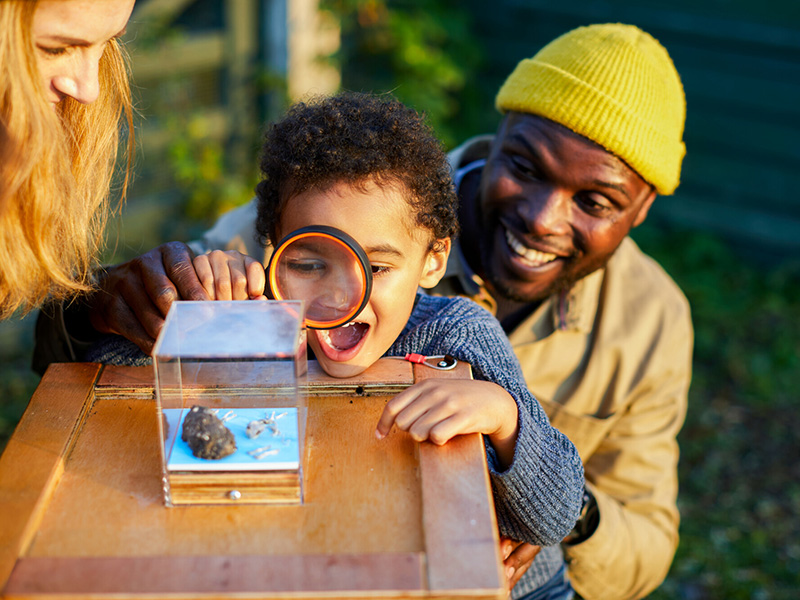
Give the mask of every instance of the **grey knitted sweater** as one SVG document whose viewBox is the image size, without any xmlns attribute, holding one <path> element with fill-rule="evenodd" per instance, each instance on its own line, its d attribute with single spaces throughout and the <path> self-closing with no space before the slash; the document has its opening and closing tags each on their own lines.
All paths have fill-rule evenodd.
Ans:
<svg viewBox="0 0 800 600">
<path fill-rule="evenodd" d="M 543 546 L 558 544 L 571 530 L 579 516 L 583 495 L 583 468 L 577 450 L 565 435 L 551 425 L 543 409 L 529 391 L 513 351 L 498 321 L 487 311 L 473 302 L 464 298 L 435 297 L 419 294 L 416 305 L 405 328 L 388 351 L 387 356 L 404 355 L 411 352 L 429 355 L 447 354 L 471 364 L 475 378 L 496 383 L 508 391 L 517 403 L 519 415 L 519 431 L 513 463 L 506 471 L 499 472 L 495 452 L 487 440 L 487 454 L 501 534 Z"/>
<path fill-rule="evenodd" d="M 518 405 L 519 432 L 513 462 L 507 470 L 500 472 L 493 448 L 486 439 L 487 457 L 499 528 L 502 535 L 545 547 L 514 589 L 515 598 L 521 592 L 535 589 L 549 580 L 564 562 L 558 543 L 572 530 L 581 509 L 584 481 L 582 464 L 576 448 L 563 434 L 551 425 L 543 409 L 529 391 L 514 353 L 498 321 L 487 311 L 468 299 L 437 297 L 418 294 L 415 307 L 405 328 L 385 355 L 402 356 L 408 353 L 431 355 L 447 354 L 472 365 L 474 378 L 496 383 L 508 391 Z M 151 360 L 134 345 L 123 338 L 112 336 L 98 343 L 88 353 L 87 360 L 109 364 L 148 364 Z"/>
</svg>

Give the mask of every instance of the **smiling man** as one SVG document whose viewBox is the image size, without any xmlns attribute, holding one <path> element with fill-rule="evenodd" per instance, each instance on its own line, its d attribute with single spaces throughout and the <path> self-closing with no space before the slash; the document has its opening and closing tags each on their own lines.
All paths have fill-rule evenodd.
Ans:
<svg viewBox="0 0 800 600">
<path fill-rule="evenodd" d="M 496 134 L 472 139 L 450 153 L 460 200 L 461 239 L 452 252 L 447 276 L 434 292 L 469 295 L 491 309 L 501 322 L 523 367 L 528 387 L 545 407 L 552 423 L 575 443 L 584 462 L 587 482 L 583 515 L 572 534 L 562 544 L 574 588 L 584 598 L 633 598 L 645 596 L 663 581 L 678 544 L 677 477 L 677 434 L 684 420 L 690 376 L 693 334 L 688 303 L 673 281 L 626 236 L 644 220 L 657 195 L 671 195 L 678 185 L 684 146 L 685 99 L 680 79 L 666 50 L 650 35 L 633 26 L 610 24 L 578 28 L 551 42 L 534 57 L 521 61 L 499 91 L 495 105 L 504 114 Z M 526 568 L 536 568 L 535 547 L 504 540 L 507 571 L 513 584 Z M 527 595 L 521 584 L 513 589 L 514 598 Z"/>
<path fill-rule="evenodd" d="M 657 195 L 671 195 L 677 187 L 685 149 L 682 140 L 686 106 L 681 82 L 667 51 L 651 36 L 632 25 L 606 24 L 575 29 L 550 43 L 531 59 L 522 60 L 501 88 L 496 103 L 503 116 L 496 135 L 471 139 L 450 154 L 460 205 L 461 238 L 451 251 L 447 274 L 434 293 L 470 296 L 491 309 L 500 320 L 523 367 L 527 385 L 546 410 L 553 424 L 573 441 L 584 463 L 587 482 L 581 519 L 561 547 L 569 565 L 568 576 L 578 594 L 587 599 L 644 597 L 662 582 L 678 544 L 677 477 L 677 435 L 684 418 L 691 375 L 692 328 L 687 301 L 670 277 L 627 236 L 631 229 L 642 223 Z M 90 323 L 98 331 L 124 334 L 148 353 L 173 298 L 200 299 L 207 297 L 192 268 L 190 250 L 176 241 L 109 270 L 100 277 L 101 290 L 67 313 L 56 311 L 53 318 L 39 318 L 38 368 L 53 360 L 76 360 L 92 336 Z M 255 257 L 265 254 L 255 235 L 256 207 L 253 203 L 225 215 L 193 248 L 196 253 L 214 249 L 235 249 Z M 537 569 L 536 546 L 505 539 L 502 548 L 512 586 L 527 569 Z M 524 589 L 524 582 L 513 589 L 512 596 L 542 599 L 541 591 Z"/>
</svg>

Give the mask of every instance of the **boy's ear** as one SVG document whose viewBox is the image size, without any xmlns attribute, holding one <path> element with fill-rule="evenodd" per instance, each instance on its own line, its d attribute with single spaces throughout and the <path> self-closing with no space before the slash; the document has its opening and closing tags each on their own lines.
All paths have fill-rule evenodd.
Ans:
<svg viewBox="0 0 800 600">
<path fill-rule="evenodd" d="M 436 241 L 432 250 L 428 253 L 419 283 L 419 286 L 425 288 L 431 288 L 438 284 L 446 272 L 447 263 L 451 248 L 451 240 L 449 237 L 437 240 Z"/>
</svg>

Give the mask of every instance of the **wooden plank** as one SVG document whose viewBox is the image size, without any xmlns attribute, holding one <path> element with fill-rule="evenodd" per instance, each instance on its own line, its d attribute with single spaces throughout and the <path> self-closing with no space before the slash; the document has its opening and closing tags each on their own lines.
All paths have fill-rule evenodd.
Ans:
<svg viewBox="0 0 800 600">
<path fill-rule="evenodd" d="M 378 361 L 366 372 L 353 378 L 335 378 L 324 373 L 316 360 L 308 360 L 308 384 L 312 394 L 322 394 L 341 393 L 363 395 L 369 393 L 384 393 L 388 390 L 395 390 L 413 384 L 414 378 L 411 363 L 403 360 L 385 358 Z M 153 394 L 154 382 L 154 367 L 135 367 L 107 365 L 97 381 L 97 393 L 100 398 L 109 394 L 120 395 L 138 394 L 142 396 Z"/>
<path fill-rule="evenodd" d="M 75 365 L 53 364 L 47 370 L 0 459 L 0 572 L 0 590 L 4 586 L 18 557 L 26 552 L 38 528 L 51 496 L 59 481 L 73 437 L 82 420 L 99 369 L 99 365 L 87 364 Z"/>
<path fill-rule="evenodd" d="M 258 556 L 195 556 L 173 557 L 167 561 L 160 557 L 129 557 L 31 558 L 20 560 L 5 591 L 9 595 L 59 594 L 102 595 L 115 594 L 115 598 L 132 598 L 142 594 L 175 595 L 185 599 L 189 593 L 196 597 L 206 597 L 224 593 L 228 597 L 240 594 L 269 594 L 273 597 L 281 593 L 302 598 L 313 592 L 325 592 L 325 597 L 336 597 L 336 592 L 418 590 L 423 587 L 423 567 L 421 553 L 388 553 L 380 554 L 326 555 L 317 554 L 280 556 L 266 560 Z"/>
<path fill-rule="evenodd" d="M 396 393 L 413 383 L 414 377 L 411 362 L 394 358 L 384 358 L 377 362 L 365 372 L 355 377 L 349 378 L 336 378 L 326 374 L 321 368 L 317 360 L 309 360 L 308 365 L 308 382 L 311 393 L 343 393 L 361 395 L 385 393 Z"/>
<path fill-rule="evenodd" d="M 496 593 L 498 599 L 507 596 L 503 589 L 506 580 L 501 567 L 498 531 L 489 481 L 483 439 L 479 434 L 461 435 L 439 447 L 429 442 L 420 443 L 419 454 L 422 494 L 423 526 L 428 573 L 428 583 L 430 591 L 442 594 L 464 593 L 468 590 L 480 590 L 486 594 Z M 471 371 L 468 365 L 461 363 L 453 371 L 440 371 L 421 365 L 414 365 L 415 380 L 420 381 L 431 377 L 462 379 L 471 378 Z M 483 480 L 474 476 L 476 472 L 483 472 Z"/>
<path fill-rule="evenodd" d="M 132 398 L 155 399 L 153 366 L 138 367 L 106 365 L 95 384 L 95 393 L 98 398 L 103 398 L 111 396 L 118 398 Z"/>
<path fill-rule="evenodd" d="M 268 596 L 274 598 L 504 598 L 495 523 L 480 436 L 465 436 L 441 448 L 418 446 L 405 432 L 394 430 L 382 441 L 373 436 L 376 422 L 390 396 L 313 396 L 309 403 L 309 480 L 303 506 L 221 505 L 166 508 L 163 503 L 155 403 L 149 398 L 115 398 L 108 387 L 103 397 L 88 397 L 87 411 L 69 426 L 74 444 L 63 449 L 61 478 L 52 486 L 25 553 L 15 553 L 7 563 L 9 569 L 20 554 L 4 592 L 8 597 L 41 598 L 64 596 L 133 598 L 138 597 L 203 598 Z M 144 370 L 120 369 L 115 376 L 133 389 L 152 389 Z M 57 384 L 42 398 L 62 390 L 74 368 L 97 374 L 97 365 L 64 365 Z M 415 365 L 419 380 L 427 376 L 469 377 L 469 366 L 461 363 L 454 372 L 443 372 Z M 388 361 L 390 369 L 410 366 L 402 361 Z M 58 423 L 56 435 L 64 437 L 65 423 Z M 24 437 L 15 435 L 12 441 L 18 445 Z M 3 501 L 1 516 L 11 504 Z M 109 372 L 105 385 L 115 377 Z"/>
<path fill-rule="evenodd" d="M 173 505 L 207 504 L 211 503 L 234 505 L 240 503 L 240 498 L 246 498 L 247 503 L 284 505 L 301 503 L 301 472 L 296 471 L 277 471 L 257 473 L 248 472 L 226 473 L 199 473 L 195 472 L 173 473 L 169 475 L 171 501 Z M 241 496 L 231 496 L 232 489 L 238 491 Z"/>
<path fill-rule="evenodd" d="M 310 399 L 307 443 L 309 460 L 305 502 L 302 506 L 224 505 L 165 507 L 161 486 L 161 470 L 155 402 L 139 399 L 96 399 L 26 557 L 135 556 L 159 556 L 167 562 L 174 556 L 199 555 L 275 555 L 313 553 L 343 554 L 423 551 L 421 504 L 416 443 L 404 432 L 395 432 L 378 441 L 373 433 L 381 411 L 390 397 L 361 397 L 323 396 Z"/>
</svg>

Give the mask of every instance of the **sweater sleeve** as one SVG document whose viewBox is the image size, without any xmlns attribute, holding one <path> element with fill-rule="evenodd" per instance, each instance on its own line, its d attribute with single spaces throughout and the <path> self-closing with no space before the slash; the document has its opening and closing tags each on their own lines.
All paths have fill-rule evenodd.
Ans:
<svg viewBox="0 0 800 600">
<path fill-rule="evenodd" d="M 512 463 L 507 470 L 500 472 L 494 451 L 486 438 L 487 457 L 500 533 L 509 537 L 544 546 L 558 544 L 572 529 L 579 515 L 583 497 L 584 476 L 582 463 L 575 447 L 569 439 L 551 425 L 543 409 L 527 388 L 519 364 L 499 323 L 489 312 L 465 298 L 445 299 L 422 296 L 406 329 L 390 350 L 391 355 L 417 351 L 429 355 L 449 354 L 462 361 L 470 363 L 476 378 L 496 383 L 508 391 L 517 403 L 519 418 L 519 431 Z"/>
</svg>

